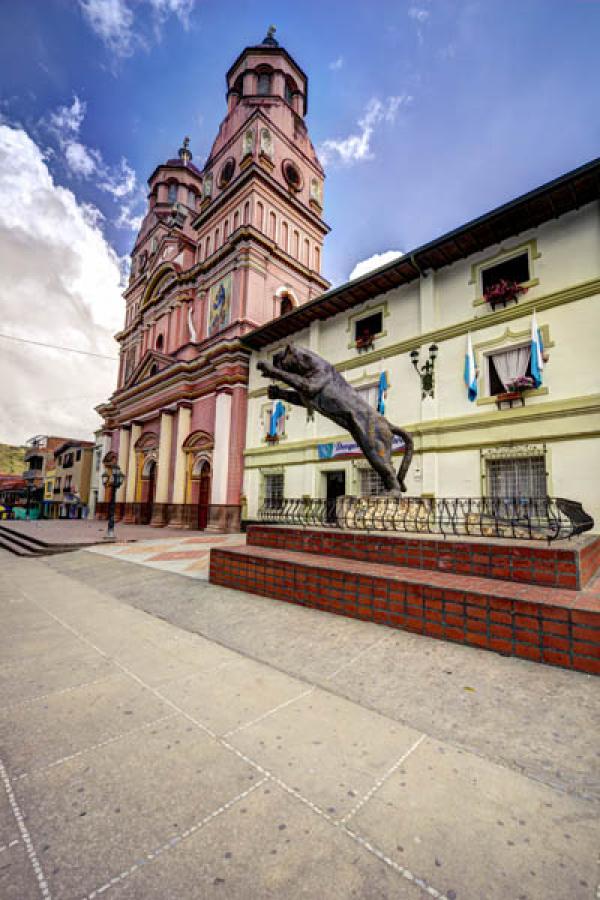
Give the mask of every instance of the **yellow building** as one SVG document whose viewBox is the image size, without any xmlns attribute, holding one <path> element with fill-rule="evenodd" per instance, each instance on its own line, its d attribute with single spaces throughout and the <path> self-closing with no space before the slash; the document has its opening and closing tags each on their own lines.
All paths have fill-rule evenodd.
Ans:
<svg viewBox="0 0 600 900">
<path fill-rule="evenodd" d="M 272 403 L 267 396 L 267 382 L 255 368 L 259 360 L 269 359 L 290 340 L 314 351 L 333 364 L 375 406 L 386 382 L 385 417 L 413 434 L 416 452 L 407 478 L 408 495 L 435 497 L 560 496 L 579 501 L 600 522 L 600 203 L 600 160 L 596 160 L 408 253 L 388 265 L 330 291 L 245 336 L 245 343 L 253 350 L 250 371 L 244 486 L 247 518 L 255 518 L 263 498 L 379 493 L 378 479 L 344 433 L 318 414 L 310 421 L 304 409 L 285 405 L 285 415 L 271 428 Z M 540 386 L 519 390 L 532 375 L 531 338 L 534 312 L 543 344 L 544 364 Z M 477 368 L 477 397 L 469 401 L 463 374 L 469 335 Z M 423 365 L 433 357 L 433 384 L 429 384 Z M 520 293 L 496 287 L 506 281 L 527 289 Z"/>
</svg>

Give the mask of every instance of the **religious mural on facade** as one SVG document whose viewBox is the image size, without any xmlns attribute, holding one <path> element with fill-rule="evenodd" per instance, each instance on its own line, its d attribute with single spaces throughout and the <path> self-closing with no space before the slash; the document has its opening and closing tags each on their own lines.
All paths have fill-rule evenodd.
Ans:
<svg viewBox="0 0 600 900">
<path fill-rule="evenodd" d="M 209 308 L 208 331 L 209 336 L 218 332 L 224 328 L 230 323 L 231 313 L 231 304 L 232 282 L 231 275 L 227 275 L 219 282 L 210 289 L 209 298 Z"/>
</svg>

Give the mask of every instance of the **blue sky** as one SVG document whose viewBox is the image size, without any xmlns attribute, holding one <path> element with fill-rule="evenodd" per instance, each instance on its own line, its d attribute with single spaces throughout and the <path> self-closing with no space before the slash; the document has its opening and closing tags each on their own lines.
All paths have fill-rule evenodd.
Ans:
<svg viewBox="0 0 600 900">
<path fill-rule="evenodd" d="M 324 274 L 335 284 L 347 279 L 356 262 L 390 250 L 405 251 L 599 155 L 600 139 L 598 51 L 600 36 L 600 3 L 595 0 L 407 0 L 403 1 L 305 0 L 301 3 L 209 2 L 205 0 L 31 0 L 2 4 L 0 120 L 7 143 L 0 159 L 13 205 L 24 192 L 23 208 L 55 202 L 67 202 L 85 243 L 118 264 L 133 245 L 136 221 L 144 209 L 145 183 L 154 166 L 175 153 L 184 135 L 189 134 L 195 161 L 201 167 L 225 112 L 225 71 L 243 47 L 261 41 L 270 22 L 277 26 L 277 37 L 309 75 L 309 131 L 326 164 L 325 218 L 332 228 L 323 255 Z M 86 315 L 99 330 L 81 328 L 79 335 L 56 324 L 56 341 L 112 354 L 108 333 L 119 326 L 123 310 L 114 290 L 103 317 L 100 300 L 88 303 Z M 14 157 L 22 154 L 22 164 L 38 167 L 34 189 L 27 182 Z M 48 278 L 41 252 L 30 277 Z M 4 316 L 14 334 L 19 334 L 19 320 Z M 16 215 L 5 200 L 5 225 Z M 67 306 L 78 292 L 67 284 Z M 19 221 L 17 226 L 26 238 L 28 223 Z M 0 219 L 0 252 L 4 233 Z"/>
</svg>

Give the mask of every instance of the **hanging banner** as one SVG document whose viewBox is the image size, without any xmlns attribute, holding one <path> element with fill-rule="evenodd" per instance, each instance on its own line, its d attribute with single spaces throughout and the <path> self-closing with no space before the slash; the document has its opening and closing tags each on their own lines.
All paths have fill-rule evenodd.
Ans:
<svg viewBox="0 0 600 900">
<path fill-rule="evenodd" d="M 363 455 L 362 451 L 355 441 L 339 441 L 330 443 L 317 445 L 318 458 L 324 460 L 342 457 L 351 457 Z M 404 449 L 404 442 L 398 435 L 394 435 L 392 443 L 392 452 L 396 452 Z"/>
</svg>

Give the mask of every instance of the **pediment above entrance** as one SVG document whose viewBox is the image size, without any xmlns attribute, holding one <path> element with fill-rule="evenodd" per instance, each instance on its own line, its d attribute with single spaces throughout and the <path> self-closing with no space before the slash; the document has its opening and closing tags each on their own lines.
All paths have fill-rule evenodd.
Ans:
<svg viewBox="0 0 600 900">
<path fill-rule="evenodd" d="M 155 350 L 148 350 L 131 374 L 124 387 L 129 387 L 147 378 L 157 374 L 164 369 L 176 362 L 175 357 Z"/>
</svg>

